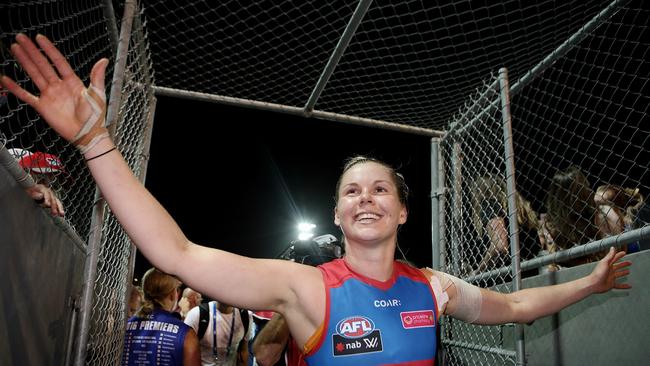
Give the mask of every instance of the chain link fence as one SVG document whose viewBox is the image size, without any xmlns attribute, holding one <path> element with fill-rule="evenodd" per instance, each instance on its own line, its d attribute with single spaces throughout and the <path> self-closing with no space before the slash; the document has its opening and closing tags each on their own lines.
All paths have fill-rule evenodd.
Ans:
<svg viewBox="0 0 650 366">
<path fill-rule="evenodd" d="M 647 53 L 649 48 L 647 23 L 638 21 L 649 17 L 650 11 L 637 2 L 612 2 L 513 85 L 511 100 L 512 136 L 504 125 L 497 78 L 489 79 L 470 99 L 453 119 L 439 145 L 444 192 L 441 201 L 441 265 L 444 270 L 480 285 L 505 292 L 518 290 L 521 278 L 595 261 L 601 258 L 609 246 L 624 247 L 629 253 L 648 248 L 648 206 L 645 199 L 650 191 L 648 176 L 648 141 L 650 134 L 647 112 L 649 98 L 648 91 Z M 492 327 L 475 326 L 444 318 L 442 325 L 442 341 L 445 346 L 445 361 L 452 365 L 518 364 L 525 361 L 522 326 L 508 325 Z M 512 169 L 508 169 L 508 157 L 514 157 Z M 511 141 L 514 155 L 507 149 Z"/>
<path fill-rule="evenodd" d="M 155 108 L 155 98 L 153 92 L 153 70 L 147 47 L 147 36 L 142 24 L 138 3 L 131 3 L 126 5 L 116 60 L 118 69 L 113 81 L 113 89 L 120 87 L 119 92 L 112 94 L 114 99 L 107 118 L 116 117 L 115 142 L 134 174 L 144 181 Z M 114 365 L 121 361 L 124 338 L 126 315 L 125 305 L 128 300 L 129 285 L 132 279 L 135 250 L 128 237 L 107 206 L 103 221 L 104 223 L 97 257 L 90 325 L 87 346 L 87 356 L 76 359 L 79 365 L 85 360 L 86 365 Z"/>
<path fill-rule="evenodd" d="M 513 259 L 518 260 L 522 253 L 517 242 L 511 250 L 510 238 L 519 239 L 517 226 L 511 228 L 509 224 L 514 216 L 509 214 L 508 198 L 513 195 L 507 185 L 508 178 L 512 178 L 512 170 L 507 174 L 508 163 L 512 163 L 512 154 L 507 162 L 506 145 L 512 141 L 508 112 L 502 109 L 507 102 L 507 92 L 501 95 L 500 81 L 506 76 L 503 72 L 500 78 L 494 77 L 486 81 L 481 89 L 471 97 L 463 109 L 453 120 L 446 135 L 441 139 L 439 147 L 442 164 L 443 179 L 445 190 L 441 213 L 443 229 L 440 264 L 442 271 L 464 278 L 474 277 L 494 269 L 510 266 Z M 504 349 L 502 327 L 475 326 L 445 316 L 442 320 L 442 343 L 445 350 L 446 360 L 451 365 L 475 364 L 480 365 L 515 364 L 515 351 Z M 509 292 L 513 289 L 503 285 L 513 279 L 510 271 L 493 277 L 477 280 L 477 285 L 484 287 L 499 285 L 497 290 Z"/>
<path fill-rule="evenodd" d="M 90 229 L 90 219 L 94 202 L 95 186 L 83 159 L 74 147 L 70 145 L 51 130 L 33 109 L 12 96 L 7 95 L 7 91 L 2 91 L 0 99 L 0 139 L 24 169 L 29 172 L 35 181 L 50 186 L 62 201 L 66 212 L 66 220 L 83 241 L 87 240 Z M 36 94 L 37 88 L 15 62 L 9 50 L 16 34 L 22 32 L 32 37 L 39 33 L 49 36 L 54 43 L 69 60 L 74 70 L 82 79 L 85 84 L 89 83 L 90 71 L 95 61 L 112 55 L 111 43 L 108 36 L 104 5 L 100 3 L 81 6 L 60 1 L 51 1 L 38 4 L 30 2 L 15 2 L 0 4 L 0 65 L 2 73 L 10 77 L 27 90 Z M 109 76 L 113 69 L 111 65 L 107 71 Z"/>
<path fill-rule="evenodd" d="M 96 187 L 81 155 L 47 126 L 33 109 L 2 90 L 0 102 L 0 139 L 22 168 L 29 173 L 35 182 L 49 185 L 63 202 L 66 210 L 66 224 L 88 247 L 85 272 L 83 276 L 86 287 L 79 304 L 80 314 L 74 358 L 75 365 L 112 365 L 120 363 L 124 334 L 126 291 L 131 279 L 134 256 L 134 250 L 131 242 L 96 191 Z M 21 2 L 0 5 L 2 55 L 1 62 L 2 72 L 18 82 L 21 86 L 34 93 L 38 91 L 8 52 L 15 35 L 20 32 L 33 36 L 43 34 L 49 37 L 67 58 L 75 71 L 87 85 L 92 64 L 102 57 L 108 57 L 111 61 L 106 77 L 113 75 L 109 100 L 108 122 L 117 146 L 136 175 L 144 181 L 155 105 L 153 90 L 153 71 L 138 3 L 130 2 L 124 7 L 129 9 L 122 21 L 122 33 L 118 39 L 114 12 L 110 1 L 91 4 L 61 1 Z"/>
<path fill-rule="evenodd" d="M 440 268 L 478 284 L 507 292 L 516 289 L 521 277 L 593 260 L 610 244 L 643 249 L 648 236 L 648 165 L 649 45 L 647 1 L 503 2 L 492 4 L 459 1 L 432 5 L 418 0 L 393 3 L 358 1 L 257 2 L 248 6 L 234 1 L 126 1 L 116 17 L 110 1 L 91 3 L 53 1 L 0 3 L 0 64 L 1 70 L 31 92 L 36 89 L 10 56 L 9 47 L 16 32 L 50 36 L 86 83 L 92 64 L 101 57 L 112 59 L 107 75 L 113 75 L 108 118 L 120 150 L 139 177 L 144 180 L 155 101 L 154 92 L 396 129 L 433 136 L 445 132 L 440 142 L 441 170 Z M 75 364 L 118 364 L 122 349 L 126 289 L 131 277 L 133 247 L 100 197 L 79 153 L 47 127 L 34 111 L 0 89 L 0 140 L 36 181 L 49 184 L 65 204 L 67 225 L 89 246 L 85 277 L 88 288 L 82 299 Z M 523 363 L 523 345 L 503 339 L 514 334 L 509 327 L 477 327 L 445 318 L 442 325 L 443 352 L 449 365 Z M 504 65 L 510 71 L 512 117 L 504 114 L 503 77 L 485 78 Z M 511 119 L 511 136 L 503 125 Z M 119 37 L 115 21 L 122 18 Z M 517 344 L 514 350 L 503 344 Z"/>
</svg>

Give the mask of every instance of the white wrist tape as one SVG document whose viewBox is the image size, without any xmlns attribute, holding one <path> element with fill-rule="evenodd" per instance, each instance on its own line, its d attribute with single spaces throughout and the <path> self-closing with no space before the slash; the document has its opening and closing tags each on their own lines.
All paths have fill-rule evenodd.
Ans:
<svg viewBox="0 0 650 366">
<path fill-rule="evenodd" d="M 107 131 L 104 127 L 105 123 L 106 103 L 106 96 L 104 91 L 96 87 L 91 84 L 88 88 L 83 90 L 82 95 L 86 101 L 90 104 L 92 112 L 80 130 L 71 142 L 76 145 L 83 155 L 103 139 L 109 136 Z"/>
</svg>

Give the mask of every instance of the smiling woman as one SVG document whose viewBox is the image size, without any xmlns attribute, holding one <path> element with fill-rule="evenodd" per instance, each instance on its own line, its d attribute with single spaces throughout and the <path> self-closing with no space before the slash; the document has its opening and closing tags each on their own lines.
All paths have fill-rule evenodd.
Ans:
<svg viewBox="0 0 650 366">
<path fill-rule="evenodd" d="M 389 241 L 388 245 L 376 245 L 394 253 L 397 242 L 397 227 L 406 222 L 407 214 L 406 204 L 408 197 L 408 188 L 402 176 L 389 166 L 375 159 L 362 156 L 358 156 L 348 160 L 343 169 L 343 173 L 338 181 L 336 193 L 335 224 L 339 226 L 344 233 L 346 245 L 346 250 L 355 250 L 347 248 L 350 241 L 376 242 Z"/>
</svg>

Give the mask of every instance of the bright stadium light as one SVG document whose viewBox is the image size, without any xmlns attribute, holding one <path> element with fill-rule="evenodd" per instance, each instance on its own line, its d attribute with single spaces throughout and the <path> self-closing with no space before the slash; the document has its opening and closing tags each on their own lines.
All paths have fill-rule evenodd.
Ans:
<svg viewBox="0 0 650 366">
<path fill-rule="evenodd" d="M 311 232 L 316 226 L 317 225 L 310 223 L 306 222 L 302 222 L 298 224 L 298 228 L 299 232 Z"/>
<path fill-rule="evenodd" d="M 314 236 L 313 231 L 316 227 L 316 225 L 315 224 L 304 222 L 302 222 L 298 224 L 298 240 L 306 240 Z"/>
<path fill-rule="evenodd" d="M 302 241 L 307 240 L 314 236 L 314 234 L 313 233 L 305 232 L 300 232 L 298 236 L 298 240 Z"/>
</svg>

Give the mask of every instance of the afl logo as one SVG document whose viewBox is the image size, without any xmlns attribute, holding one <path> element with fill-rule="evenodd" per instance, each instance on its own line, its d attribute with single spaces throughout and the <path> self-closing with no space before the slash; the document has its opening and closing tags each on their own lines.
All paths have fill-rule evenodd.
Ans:
<svg viewBox="0 0 650 366">
<path fill-rule="evenodd" d="M 374 330 L 374 325 L 373 321 L 368 318 L 360 316 L 352 316 L 339 321 L 336 327 L 337 333 L 346 338 L 359 338 L 369 334 Z"/>
</svg>

